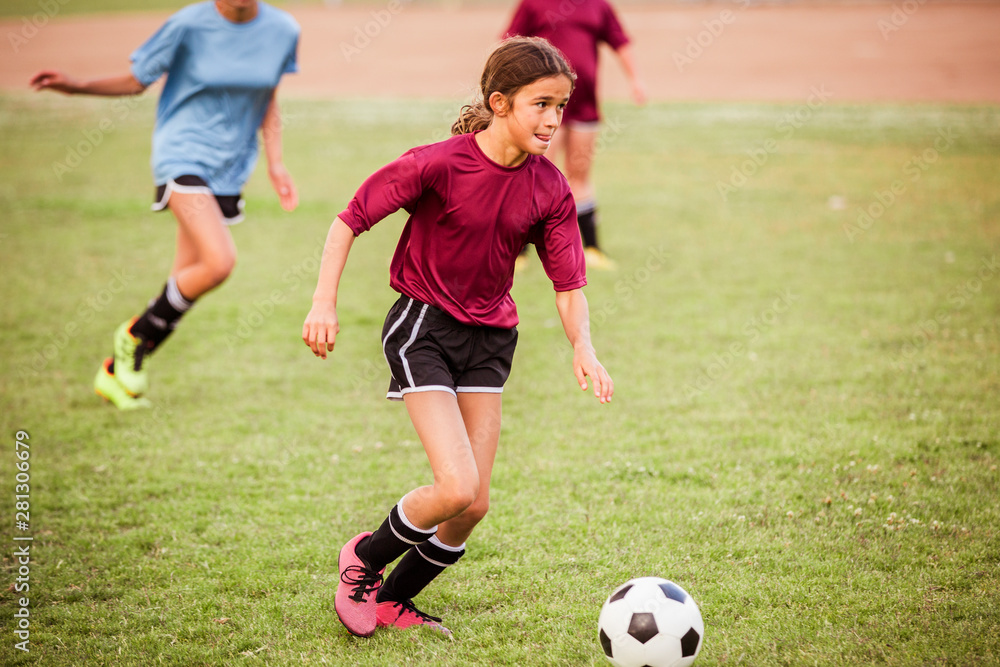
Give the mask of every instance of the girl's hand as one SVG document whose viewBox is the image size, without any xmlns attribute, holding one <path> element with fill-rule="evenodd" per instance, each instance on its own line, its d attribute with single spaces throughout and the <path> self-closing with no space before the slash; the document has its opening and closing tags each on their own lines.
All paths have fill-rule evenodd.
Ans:
<svg viewBox="0 0 1000 667">
<path fill-rule="evenodd" d="M 79 87 L 77 82 L 61 72 L 52 70 L 44 70 L 35 75 L 31 80 L 30 84 L 34 90 L 39 91 L 47 89 L 68 94 L 76 93 Z"/>
<path fill-rule="evenodd" d="M 297 207 L 298 201 L 298 197 L 296 188 L 290 174 L 282 163 L 269 165 L 268 173 L 273 186 L 279 197 L 280 204 L 284 210 L 291 212 Z"/>
<path fill-rule="evenodd" d="M 340 331 L 334 304 L 320 303 L 315 303 L 306 318 L 303 327 L 302 337 L 307 346 L 311 349 L 315 356 L 326 359 L 328 353 L 334 349 L 336 335 Z"/>
<path fill-rule="evenodd" d="M 610 402 L 614 392 L 614 382 L 604 367 L 598 360 L 592 348 L 575 349 L 573 363 L 574 372 L 582 390 L 586 391 L 588 387 L 587 376 L 592 380 L 594 390 L 594 394 L 602 404 Z"/>
<path fill-rule="evenodd" d="M 644 85 L 642 81 L 636 79 L 631 84 L 631 92 L 634 103 L 639 106 L 644 106 L 648 99 L 647 93 Z"/>
</svg>

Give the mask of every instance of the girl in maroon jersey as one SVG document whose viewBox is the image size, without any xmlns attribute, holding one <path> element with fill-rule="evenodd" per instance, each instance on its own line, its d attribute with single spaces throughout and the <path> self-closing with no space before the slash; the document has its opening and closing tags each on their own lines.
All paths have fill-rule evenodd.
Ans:
<svg viewBox="0 0 1000 667">
<path fill-rule="evenodd" d="M 597 90 L 598 47 L 600 43 L 607 43 L 617 56 L 628 80 L 634 101 L 640 105 L 646 102 L 645 88 L 638 74 L 630 41 L 608 0 L 521 0 L 505 34 L 543 37 L 563 52 L 578 76 L 572 101 L 567 105 L 559 141 L 553 147 L 555 154 L 565 154 L 564 170 L 575 198 L 588 268 L 613 269 L 616 265 L 600 250 L 598 242 L 595 191 L 590 177 L 597 135 L 601 126 Z"/>
<path fill-rule="evenodd" d="M 370 636 L 377 627 L 424 625 L 450 635 L 439 619 L 417 610 L 411 599 L 464 553 L 466 540 L 488 510 L 491 474 L 500 433 L 502 388 L 509 374 L 517 335 L 517 311 L 510 294 L 516 257 L 527 243 L 533 243 L 556 292 L 556 307 L 574 352 L 573 370 L 583 391 L 591 384 L 600 403 L 611 401 L 614 383 L 596 357 L 590 338 L 584 260 L 571 189 L 557 168 L 543 156 L 553 140 L 576 77 L 558 50 L 540 38 L 517 38 L 504 41 L 488 58 L 481 80 L 482 100 L 464 108 L 447 141 L 412 149 L 368 178 L 330 227 L 312 307 L 304 323 L 302 337 L 315 355 L 325 359 L 339 331 L 336 304 L 339 282 L 354 238 L 399 208 L 410 213 L 391 263 L 389 284 L 401 295 L 386 318 L 381 339 L 391 374 L 388 398 L 402 399 L 430 461 L 434 482 L 406 493 L 375 532 L 362 532 L 341 549 L 335 608 L 343 624 L 356 636 Z M 401 560 L 383 583 L 384 568 L 402 555 Z"/>
</svg>

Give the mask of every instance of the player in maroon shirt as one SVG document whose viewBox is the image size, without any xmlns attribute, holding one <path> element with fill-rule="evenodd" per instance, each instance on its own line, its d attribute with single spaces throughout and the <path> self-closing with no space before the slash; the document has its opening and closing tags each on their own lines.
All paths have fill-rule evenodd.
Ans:
<svg viewBox="0 0 1000 667">
<path fill-rule="evenodd" d="M 522 0 L 504 36 L 538 36 L 546 39 L 563 52 L 577 74 L 576 88 L 566 108 L 559 140 L 553 146 L 556 152 L 565 154 L 564 169 L 576 202 L 580 229 L 584 242 L 587 267 L 601 269 L 613 269 L 615 265 L 599 248 L 597 231 L 596 202 L 591 174 L 596 138 L 601 125 L 597 89 L 598 45 L 606 42 L 615 52 L 630 83 L 633 98 L 637 104 L 644 104 L 646 99 L 644 86 L 638 75 L 630 41 L 610 4 L 605 0 Z"/>
<path fill-rule="evenodd" d="M 303 326 L 303 338 L 314 354 L 325 359 L 339 331 L 336 302 L 342 272 L 355 237 L 399 208 L 410 212 L 392 261 L 390 285 L 402 295 L 387 315 L 383 331 L 383 350 L 392 372 L 388 397 L 402 399 L 430 461 L 434 482 L 405 494 L 376 531 L 359 533 L 341 549 L 335 608 L 344 626 L 356 636 L 370 636 L 377 627 L 423 625 L 450 635 L 439 619 L 417 610 L 411 599 L 464 553 L 466 539 L 488 511 L 491 474 L 500 434 L 502 389 L 508 376 L 517 339 L 517 312 L 510 294 L 515 260 L 525 244 L 533 242 L 556 291 L 556 307 L 574 351 L 573 370 L 583 391 L 591 384 L 601 404 L 611 401 L 614 383 L 595 355 L 590 339 L 584 260 L 571 191 L 563 175 L 545 157 L 573 88 L 574 74 L 559 52 L 543 39 L 518 38 L 505 41 L 488 58 L 481 82 L 482 100 L 464 108 L 449 140 L 411 150 L 367 179 L 330 228 L 312 307 Z M 383 584 L 384 567 L 401 556 L 401 560 Z"/>
</svg>

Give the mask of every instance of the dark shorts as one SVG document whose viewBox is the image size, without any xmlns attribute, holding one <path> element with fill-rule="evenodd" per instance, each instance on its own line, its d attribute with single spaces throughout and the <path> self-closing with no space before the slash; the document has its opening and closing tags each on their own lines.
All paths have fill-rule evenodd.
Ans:
<svg viewBox="0 0 1000 667">
<path fill-rule="evenodd" d="M 399 400 L 409 392 L 444 391 L 451 393 L 501 393 L 510 372 L 518 335 L 516 327 L 509 329 L 465 325 L 440 309 L 403 295 L 388 312 L 382 332 L 383 351 L 392 375 L 386 398 Z"/>
<path fill-rule="evenodd" d="M 601 119 L 596 91 L 594 83 L 578 79 L 570 100 L 565 109 L 562 123 L 567 125 L 586 124 L 598 124 Z"/>
<path fill-rule="evenodd" d="M 192 175 L 182 175 L 162 185 L 157 186 L 152 210 L 159 211 L 166 209 L 170 196 L 172 192 L 189 193 L 200 193 L 214 196 L 221 210 L 227 225 L 237 224 L 243 220 L 244 201 L 241 195 L 217 195 L 213 193 L 206 182 L 200 177 Z"/>
</svg>

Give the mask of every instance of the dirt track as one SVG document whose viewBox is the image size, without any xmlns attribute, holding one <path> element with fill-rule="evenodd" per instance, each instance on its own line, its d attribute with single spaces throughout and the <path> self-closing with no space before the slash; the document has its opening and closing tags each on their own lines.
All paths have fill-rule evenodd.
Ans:
<svg viewBox="0 0 1000 667">
<path fill-rule="evenodd" d="M 695 100 L 804 101 L 816 90 L 825 91 L 833 101 L 929 101 L 1000 103 L 1000 5 L 934 5 L 915 0 L 901 0 L 894 5 L 741 8 L 739 4 L 622 9 L 622 19 L 634 39 L 638 59 L 652 100 Z M 478 78 L 482 62 L 507 22 L 510 9 L 432 9 L 392 0 L 373 8 L 297 6 L 290 9 L 303 27 L 299 74 L 285 79 L 284 96 L 424 96 L 465 98 Z M 82 78 L 126 72 L 129 53 L 162 23 L 167 13 L 55 18 L 36 29 L 24 20 L 0 22 L 0 34 L 4 34 L 0 89 L 26 90 L 30 76 L 42 68 L 59 68 Z M 606 95 L 624 99 L 628 93 L 616 64 L 609 61 L 603 71 L 602 87 Z"/>
</svg>

